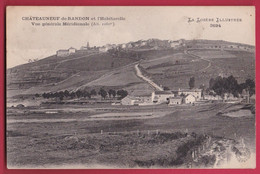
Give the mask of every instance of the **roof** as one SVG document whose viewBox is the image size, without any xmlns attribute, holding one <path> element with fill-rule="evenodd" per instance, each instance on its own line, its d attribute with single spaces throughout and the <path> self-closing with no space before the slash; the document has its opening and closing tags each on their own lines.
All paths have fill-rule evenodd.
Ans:
<svg viewBox="0 0 260 174">
<path fill-rule="evenodd" d="M 178 96 L 176 97 L 169 97 L 169 99 L 171 99 L 176 100 L 174 99 L 178 100 L 176 99 L 182 99 L 182 97 Z"/>
<path fill-rule="evenodd" d="M 68 52 L 68 50 L 58 50 L 58 52 Z"/>
<path fill-rule="evenodd" d="M 197 98 L 193 95 L 189 94 L 187 95 L 185 95 L 184 98 L 188 98 L 186 97 L 191 96 L 195 98 Z"/>
<path fill-rule="evenodd" d="M 135 90 L 129 95 L 133 96 L 144 97 L 151 97 L 151 95 L 152 91 L 146 90 Z"/>
<path fill-rule="evenodd" d="M 72 47 L 71 47 L 68 49 L 76 49 Z"/>
<path fill-rule="evenodd" d="M 203 90 L 201 89 L 182 89 L 180 90 L 179 88 L 179 92 L 201 92 Z"/>
<path fill-rule="evenodd" d="M 127 96 L 122 99 L 124 99 L 128 98 L 132 100 L 138 100 L 138 98 L 134 96 L 131 96 L 127 95 Z"/>
<path fill-rule="evenodd" d="M 174 94 L 172 92 L 168 91 L 155 91 L 155 94 L 159 95 L 168 94 Z"/>
</svg>

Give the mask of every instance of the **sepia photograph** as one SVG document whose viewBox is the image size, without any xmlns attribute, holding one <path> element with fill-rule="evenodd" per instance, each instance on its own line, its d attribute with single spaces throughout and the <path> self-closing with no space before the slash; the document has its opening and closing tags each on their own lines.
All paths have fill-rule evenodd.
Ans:
<svg viewBox="0 0 260 174">
<path fill-rule="evenodd" d="M 203 169 L 256 169 L 255 98 L 255 6 L 101 6 L 7 6 L 6 11 L 6 152 L 8 169 L 194 169 L 198 168 Z"/>
</svg>

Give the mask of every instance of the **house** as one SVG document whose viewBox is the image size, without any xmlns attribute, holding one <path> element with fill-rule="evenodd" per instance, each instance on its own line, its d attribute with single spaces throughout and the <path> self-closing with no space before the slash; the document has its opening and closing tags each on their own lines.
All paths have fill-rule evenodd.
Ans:
<svg viewBox="0 0 260 174">
<path fill-rule="evenodd" d="M 164 103 L 168 102 L 170 97 L 174 97 L 175 96 L 174 93 L 173 93 L 169 91 L 154 91 L 152 94 L 152 101 L 155 103 Z"/>
<path fill-rule="evenodd" d="M 250 103 L 250 95 L 248 90 L 243 89 L 241 96 L 242 96 L 243 100 L 243 102 L 248 103 Z"/>
<path fill-rule="evenodd" d="M 102 52 L 107 52 L 108 51 L 108 47 L 102 46 L 103 47 L 99 47 L 99 51 Z"/>
<path fill-rule="evenodd" d="M 151 97 L 151 95 L 135 96 L 131 96 L 129 95 L 127 96 L 121 100 L 121 104 L 124 105 L 149 105 L 153 104 Z"/>
<path fill-rule="evenodd" d="M 170 97 L 169 99 L 169 103 L 167 104 L 172 105 L 177 105 L 182 104 L 183 98 L 179 96 L 175 96 L 177 97 Z"/>
<path fill-rule="evenodd" d="M 222 100 L 222 97 L 218 95 L 207 95 L 205 94 L 203 98 L 205 99 L 203 100 Z"/>
<path fill-rule="evenodd" d="M 202 96 L 202 89 L 182 89 L 184 90 L 179 89 L 178 92 L 179 97 L 181 95 L 192 95 L 197 99 L 195 100 L 200 100 Z"/>
<path fill-rule="evenodd" d="M 171 41 L 170 43 L 170 47 L 175 48 L 179 46 L 180 46 L 180 42 L 178 41 Z"/>
<path fill-rule="evenodd" d="M 121 104 L 124 105 L 133 105 L 140 100 L 136 97 L 132 96 L 127 95 L 129 96 L 124 97 L 121 101 Z"/>
<path fill-rule="evenodd" d="M 190 94 L 187 94 L 189 95 L 184 96 L 184 103 L 187 104 L 191 104 L 195 103 L 196 99 L 196 97 Z"/>
<path fill-rule="evenodd" d="M 59 50 L 56 52 L 56 56 L 61 57 L 65 57 L 70 55 L 69 50 Z"/>
<path fill-rule="evenodd" d="M 133 47 L 132 44 L 133 43 L 127 43 L 126 46 L 127 49 L 129 49 Z"/>
<path fill-rule="evenodd" d="M 76 49 L 72 47 L 71 47 L 67 50 L 59 50 L 56 52 L 56 56 L 61 57 L 65 57 L 75 53 L 76 51 Z"/>
<path fill-rule="evenodd" d="M 76 49 L 72 47 L 71 47 L 68 49 L 69 53 L 70 54 L 74 54 L 76 51 Z"/>
</svg>

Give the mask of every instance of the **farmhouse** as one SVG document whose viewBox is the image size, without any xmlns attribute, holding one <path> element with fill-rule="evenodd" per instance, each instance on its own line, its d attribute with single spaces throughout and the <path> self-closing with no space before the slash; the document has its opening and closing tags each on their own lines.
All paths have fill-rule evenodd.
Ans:
<svg viewBox="0 0 260 174">
<path fill-rule="evenodd" d="M 194 96 L 196 100 L 200 100 L 202 96 L 202 90 L 200 89 L 182 89 L 184 90 L 179 89 L 178 92 L 179 97 L 181 95 L 193 95 Z"/>
<path fill-rule="evenodd" d="M 190 94 L 187 94 L 189 95 L 184 96 L 184 103 L 187 104 L 191 104 L 195 103 L 196 99 L 196 97 Z"/>
<path fill-rule="evenodd" d="M 129 95 L 127 96 L 121 100 L 121 104 L 124 105 L 149 105 L 153 104 L 151 99 L 151 95 L 145 95 L 136 97 L 138 96 L 131 96 Z"/>
<path fill-rule="evenodd" d="M 132 96 L 127 95 L 129 96 L 124 97 L 121 101 L 121 104 L 124 105 L 133 105 L 140 100 L 136 97 Z"/>
<path fill-rule="evenodd" d="M 164 103 L 168 102 L 170 97 L 174 97 L 175 96 L 172 92 L 168 91 L 154 91 L 152 94 L 152 101 L 155 103 Z"/>
<path fill-rule="evenodd" d="M 58 50 L 56 53 L 57 56 L 60 57 L 65 57 L 70 55 L 69 50 Z"/>
<path fill-rule="evenodd" d="M 56 56 L 61 57 L 65 57 L 71 55 L 69 54 L 74 54 L 76 51 L 76 49 L 71 47 L 72 48 L 70 48 L 67 50 L 59 50 L 56 52 Z"/>
<path fill-rule="evenodd" d="M 179 96 L 175 96 L 177 97 L 170 97 L 169 99 L 169 103 L 167 104 L 172 105 L 178 105 L 182 104 L 183 98 Z"/>
<path fill-rule="evenodd" d="M 70 47 L 68 51 L 69 51 L 69 54 L 72 54 L 76 52 L 76 49 L 72 47 Z"/>
<path fill-rule="evenodd" d="M 218 95 L 204 95 L 203 99 L 204 97 L 204 100 L 222 100 L 222 97 Z"/>
</svg>

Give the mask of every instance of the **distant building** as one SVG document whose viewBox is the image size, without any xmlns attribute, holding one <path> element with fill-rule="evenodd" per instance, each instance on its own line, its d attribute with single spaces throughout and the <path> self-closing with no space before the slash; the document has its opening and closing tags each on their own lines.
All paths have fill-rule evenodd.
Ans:
<svg viewBox="0 0 260 174">
<path fill-rule="evenodd" d="M 57 56 L 60 57 L 65 57 L 70 55 L 69 50 L 58 50 L 56 53 Z"/>
<path fill-rule="evenodd" d="M 178 105 L 182 104 L 183 100 L 184 99 L 180 96 L 175 96 L 177 97 L 169 97 L 169 103 L 167 104 L 172 105 Z"/>
<path fill-rule="evenodd" d="M 102 52 L 107 52 L 108 51 L 108 47 L 102 46 L 103 47 L 99 47 L 99 51 Z"/>
<path fill-rule="evenodd" d="M 189 94 L 194 96 L 196 99 L 196 100 L 200 100 L 202 96 L 202 89 L 182 89 L 184 90 L 179 89 L 178 91 L 178 95 L 189 95 Z"/>
<path fill-rule="evenodd" d="M 88 41 L 86 46 L 81 46 L 81 48 L 79 49 L 84 50 L 89 50 L 90 48 L 89 42 Z"/>
<path fill-rule="evenodd" d="M 58 50 L 56 53 L 57 56 L 60 57 L 65 57 L 75 53 L 76 51 L 76 49 L 72 47 L 67 50 Z"/>
<path fill-rule="evenodd" d="M 174 93 L 173 93 L 169 91 L 154 91 L 152 94 L 152 101 L 155 103 L 164 103 L 168 102 L 170 97 L 174 97 L 175 96 Z"/>
<path fill-rule="evenodd" d="M 184 97 L 184 103 L 187 104 L 192 104 L 196 102 L 196 97 L 190 94 L 189 94 L 185 96 Z"/>
<path fill-rule="evenodd" d="M 70 47 L 69 50 L 69 54 L 72 54 L 76 52 L 76 49 L 72 47 Z"/>
<path fill-rule="evenodd" d="M 181 42 L 179 41 L 170 41 L 170 47 L 175 48 L 180 46 L 181 44 Z"/>
<path fill-rule="evenodd" d="M 205 94 L 203 98 L 205 100 L 222 100 L 222 97 L 218 95 L 207 95 Z"/>
</svg>

